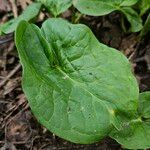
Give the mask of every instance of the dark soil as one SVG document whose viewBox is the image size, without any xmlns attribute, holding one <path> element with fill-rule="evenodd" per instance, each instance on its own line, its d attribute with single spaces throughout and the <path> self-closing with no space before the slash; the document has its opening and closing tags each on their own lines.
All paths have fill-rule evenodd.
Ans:
<svg viewBox="0 0 150 150">
<path fill-rule="evenodd" d="M 33 116 L 25 96 L 22 91 L 21 84 L 21 74 L 22 70 L 19 61 L 18 56 L 15 45 L 13 39 L 13 33 L 0 38 L 0 149 L 3 150 L 7 149 L 10 150 L 50 150 L 108 150 L 122 150 L 121 146 L 113 140 L 109 138 L 106 139 L 101 142 L 95 144 L 87 145 L 74 144 L 61 139 L 50 132 L 45 128 L 39 124 L 34 116 Z M 95 17 L 83 16 L 80 21 L 90 27 L 100 42 L 104 43 L 109 46 L 113 47 L 119 50 L 126 55 L 129 59 L 133 67 L 132 67 L 136 77 L 139 84 L 140 91 L 145 91 L 150 90 L 150 38 L 146 37 L 140 40 L 139 41 L 138 33 L 132 33 L 128 34 L 124 33 L 120 26 L 120 14 L 116 13 L 111 14 L 103 17 Z M 10 4 L 6 4 L 7 11 L 3 8 L 5 10 L 0 9 L 3 13 L 0 14 L 1 19 L 0 22 L 2 23 L 9 18 L 7 18 L 7 14 L 11 11 Z M 71 19 L 70 14 L 70 10 L 62 15 L 65 18 Z M 37 24 L 40 25 L 41 18 Z M 47 13 L 45 16 L 48 17 Z"/>
</svg>

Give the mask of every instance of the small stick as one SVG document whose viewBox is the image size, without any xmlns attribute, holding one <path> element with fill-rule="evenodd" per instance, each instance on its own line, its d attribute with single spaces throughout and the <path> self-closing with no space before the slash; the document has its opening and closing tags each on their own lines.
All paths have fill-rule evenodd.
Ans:
<svg viewBox="0 0 150 150">
<path fill-rule="evenodd" d="M 0 37 L 0 45 L 4 44 L 8 42 L 13 41 L 13 37 L 14 35 L 12 31 L 11 33 L 1 36 Z"/>
<path fill-rule="evenodd" d="M 130 55 L 128 59 L 130 61 L 132 61 L 134 56 L 135 56 L 135 51 L 133 51 Z"/>
<path fill-rule="evenodd" d="M 0 141 L 0 144 L 4 144 L 6 142 L 4 141 Z"/>
<path fill-rule="evenodd" d="M 21 64 L 18 64 L 6 77 L 5 79 L 4 77 L 4 81 L 3 79 L 1 83 L 0 81 L 0 89 L 13 75 L 21 68 Z"/>
<path fill-rule="evenodd" d="M 15 0 L 9 0 L 12 6 L 12 10 L 14 15 L 14 18 L 17 18 L 18 17 L 17 6 L 15 4 Z"/>
</svg>

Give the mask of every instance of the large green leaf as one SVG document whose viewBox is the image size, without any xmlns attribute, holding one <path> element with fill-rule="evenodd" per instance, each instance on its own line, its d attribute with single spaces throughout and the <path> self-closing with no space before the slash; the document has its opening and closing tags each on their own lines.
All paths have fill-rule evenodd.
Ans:
<svg viewBox="0 0 150 150">
<path fill-rule="evenodd" d="M 131 25 L 130 31 L 131 30 L 133 32 L 137 32 L 141 30 L 142 28 L 142 21 L 140 17 L 138 15 L 131 7 L 126 7 L 129 6 L 130 6 L 136 3 L 137 3 L 138 0 L 104 0 L 73 0 L 73 3 L 74 5 L 81 13 L 94 16 L 100 16 L 108 14 L 114 11 L 119 11 L 123 13 L 124 14 Z"/>
<path fill-rule="evenodd" d="M 131 72 L 131 68 L 129 62 L 121 53 L 98 42 L 97 40 L 89 28 L 84 25 L 73 25 L 61 19 L 50 19 L 44 23 L 41 30 L 34 25 L 30 25 L 25 22 L 20 23 L 16 33 L 16 43 L 23 68 L 23 89 L 29 101 L 32 111 L 41 123 L 57 135 L 61 137 L 76 143 L 93 143 L 105 137 L 109 133 L 113 125 L 118 128 L 118 121 L 123 121 L 122 119 L 118 120 L 122 114 L 128 118 L 132 118 L 137 109 L 138 87 L 135 79 Z"/>
<path fill-rule="evenodd" d="M 42 5 L 43 3 L 45 7 L 55 16 L 56 16 L 65 11 L 72 5 L 72 0 L 36 0 L 42 3 Z"/>
<path fill-rule="evenodd" d="M 0 26 L 0 34 L 4 33 L 7 34 L 12 32 L 15 31 L 16 27 L 18 26 L 19 22 L 23 20 L 30 21 L 34 19 L 38 14 L 40 10 L 41 6 L 41 4 L 39 3 L 32 3 L 32 4 L 28 6 L 18 18 L 14 19 L 11 20 Z"/>
<path fill-rule="evenodd" d="M 139 115 L 137 119 L 133 120 L 124 126 L 119 132 L 116 130 L 111 133 L 111 137 L 115 139 L 126 148 L 131 149 L 143 149 L 150 148 L 150 92 L 145 92 L 140 94 L 139 103 Z"/>
</svg>

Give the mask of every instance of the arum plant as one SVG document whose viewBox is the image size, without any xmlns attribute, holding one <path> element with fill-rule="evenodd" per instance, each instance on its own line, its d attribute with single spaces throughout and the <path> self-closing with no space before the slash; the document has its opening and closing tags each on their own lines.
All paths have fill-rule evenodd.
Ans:
<svg viewBox="0 0 150 150">
<path fill-rule="evenodd" d="M 141 30 L 143 28 L 141 16 L 150 9 L 150 7 L 149 0 L 142 1 L 140 0 L 91 0 L 37 0 L 30 5 L 32 6 L 28 6 L 24 11 L 18 18 L 14 19 L 11 20 L 4 24 L 0 26 L 0 35 L 2 34 L 6 34 L 14 31 L 21 20 L 25 20 L 30 22 L 34 20 L 38 15 L 40 11 L 43 6 L 51 14 L 55 17 L 56 17 L 67 10 L 68 9 L 73 5 L 80 13 L 93 16 L 102 16 L 110 13 L 114 11 L 117 11 L 122 13 L 126 18 L 130 24 L 130 28 L 129 31 L 133 32 L 137 32 Z M 140 12 L 139 14 L 131 7 L 136 4 Z M 147 28 L 146 31 L 144 30 L 144 35 L 146 32 L 147 35 Z M 80 16 L 79 14 L 78 17 Z"/>
<path fill-rule="evenodd" d="M 68 9 L 72 4 L 72 0 L 37 0 L 37 2 L 39 2 L 45 6 L 49 12 L 50 13 L 56 17 L 60 14 Z"/>
<path fill-rule="evenodd" d="M 136 117 L 136 119 L 131 120 L 129 123 L 125 124 L 124 125 L 120 131 L 119 131 L 115 129 L 109 135 L 121 144 L 126 148 L 131 149 L 146 149 L 150 148 L 150 112 L 150 92 L 143 92 L 145 93 L 140 93 L 139 98 L 138 111 Z"/>
<path fill-rule="evenodd" d="M 88 27 L 82 24 L 72 24 L 62 19 L 58 18 L 56 19 L 52 18 L 44 22 L 40 29 L 36 25 L 30 24 L 25 21 L 20 22 L 15 34 L 15 40 L 23 70 L 23 75 L 22 84 L 23 90 L 29 102 L 31 109 L 39 122 L 49 130 L 60 137 L 75 143 L 87 144 L 99 141 L 109 136 L 115 139 L 125 147 L 130 149 L 137 148 L 150 148 L 150 109 L 149 105 L 150 99 L 150 92 L 143 93 L 139 95 L 139 90 L 136 80 L 131 71 L 130 63 L 122 53 L 99 42 Z"/>
<path fill-rule="evenodd" d="M 6 23 L 1 25 L 0 28 L 0 35 L 5 34 L 7 34 L 15 31 L 17 27 L 20 22 L 20 21 L 25 20 L 31 22 L 35 22 L 33 21 L 37 19 L 36 18 L 39 13 L 41 6 L 41 4 L 39 3 L 32 3 L 32 4 L 28 6 L 18 18 L 12 19 L 7 22 Z"/>
<path fill-rule="evenodd" d="M 143 26 L 142 25 L 142 20 L 140 16 L 131 6 L 137 3 L 139 0 L 99 0 L 63 0 L 65 1 L 57 0 L 37 0 L 37 1 L 42 3 L 49 11 L 52 14 L 56 17 L 56 16 L 65 11 L 73 4 L 75 8 L 76 8 L 83 14 L 94 16 L 102 16 L 110 13 L 114 11 L 118 11 L 124 14 L 125 18 L 126 17 L 130 24 L 131 25 L 130 30 L 132 32 L 137 32 L 141 30 Z M 141 11 L 143 11 L 143 8 L 140 8 Z M 148 4 L 147 0 L 144 4 L 146 3 Z M 146 7 L 144 10 L 149 8 Z"/>
<path fill-rule="evenodd" d="M 126 18 L 130 24 L 130 31 L 133 32 L 137 32 L 141 30 L 143 26 L 142 25 L 142 20 L 140 16 L 138 14 L 131 6 L 137 3 L 140 0 L 73 0 L 74 4 L 74 5 L 81 13 L 93 16 L 102 16 L 110 13 L 114 11 L 118 11 L 122 13 Z"/>
</svg>

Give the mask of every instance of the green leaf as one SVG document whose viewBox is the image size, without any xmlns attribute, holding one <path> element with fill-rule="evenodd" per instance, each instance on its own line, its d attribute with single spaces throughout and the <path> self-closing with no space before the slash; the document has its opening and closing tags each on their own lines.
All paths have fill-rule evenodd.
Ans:
<svg viewBox="0 0 150 150">
<path fill-rule="evenodd" d="M 124 129 L 123 127 L 122 130 L 118 131 L 116 130 L 111 133 L 110 136 L 115 139 L 115 140 L 121 144 L 126 148 L 131 149 L 143 149 L 150 148 L 150 92 L 143 92 L 145 93 L 140 93 L 139 104 L 139 110 L 138 108 L 139 114 L 140 115 L 137 119 L 133 120 L 127 124 L 124 125 Z"/>
<path fill-rule="evenodd" d="M 121 53 L 98 42 L 98 41 L 88 27 L 80 24 L 76 25 L 71 24 L 61 19 L 50 19 L 43 24 L 42 29 L 40 29 L 34 25 L 30 25 L 25 22 L 21 22 L 16 31 L 16 44 L 23 68 L 23 88 L 33 112 L 40 122 L 52 132 L 57 135 L 63 138 L 76 143 L 92 143 L 100 140 L 109 134 L 113 124 L 117 129 L 118 125 L 118 122 L 123 120 L 117 118 L 123 114 L 128 118 L 132 118 L 137 109 L 138 89 L 137 82 L 132 74 L 130 65 L 127 59 Z"/>
<path fill-rule="evenodd" d="M 12 25 L 13 23 L 14 25 L 15 19 L 12 19 L 7 22 L 1 25 L 0 26 L 0 35 L 5 34 L 3 33 L 7 34 L 14 31 L 17 26 L 14 28 L 15 27 L 11 28 L 10 28 Z M 13 30 L 9 32 L 10 29 Z"/>
<path fill-rule="evenodd" d="M 32 4 L 28 6 L 18 18 L 14 19 L 11 20 L 7 22 L 0 26 L 0 31 L 1 35 L 3 33 L 7 34 L 12 32 L 15 31 L 16 28 L 20 22 L 20 21 L 24 20 L 29 21 L 33 20 L 38 14 L 40 10 L 41 6 L 41 4 L 39 3 L 32 3 Z"/>
<path fill-rule="evenodd" d="M 99 0 L 74 0 L 73 3 L 76 8 L 82 13 L 87 15 L 96 16 L 100 16 L 108 14 L 116 10 L 116 7 L 115 7 L 111 4 L 110 3 Z"/>
<path fill-rule="evenodd" d="M 55 17 L 68 9 L 72 4 L 72 0 L 37 0 L 37 1 L 42 3 L 50 12 L 51 13 L 52 13 Z"/>
<path fill-rule="evenodd" d="M 123 0 L 121 4 L 119 5 L 122 6 L 131 6 L 135 4 L 139 1 L 141 0 Z"/>
<path fill-rule="evenodd" d="M 143 28 L 140 34 L 141 37 L 146 36 L 150 31 L 150 12 L 147 18 Z"/>
<path fill-rule="evenodd" d="M 129 7 L 122 7 L 121 12 L 125 15 L 131 26 L 130 29 L 131 32 L 136 32 L 140 31 L 143 27 L 142 24 L 142 20 L 140 16 L 139 16 L 135 10 Z"/>
<path fill-rule="evenodd" d="M 138 109 L 140 116 L 142 116 L 144 118 L 149 118 L 150 120 L 150 92 L 142 92 L 144 93 L 140 93 L 139 102 L 139 106 L 140 104 L 139 111 Z"/>
<path fill-rule="evenodd" d="M 119 11 L 123 13 L 124 14 L 131 25 L 130 31 L 135 32 L 137 32 L 141 30 L 142 28 L 142 21 L 140 17 L 138 15 L 133 9 L 129 7 L 124 7 L 126 6 L 130 6 L 136 3 L 139 0 L 114 0 L 116 1 L 110 0 L 105 0 L 107 1 L 101 0 L 74 0 L 73 3 L 76 8 L 82 13 L 88 15 L 96 16 L 100 16 L 108 14 L 114 11 Z"/>
<path fill-rule="evenodd" d="M 150 11 L 150 0 L 139 0 L 137 4 L 138 5 L 136 5 L 140 12 L 140 16 L 143 16 L 149 9 Z"/>
<path fill-rule="evenodd" d="M 104 0 L 106 1 L 102 0 L 73 0 L 73 3 L 74 5 L 81 13 L 94 16 L 100 16 L 108 14 L 116 10 L 120 10 L 121 6 L 130 6 L 136 3 L 139 0 Z"/>
</svg>

